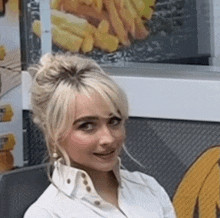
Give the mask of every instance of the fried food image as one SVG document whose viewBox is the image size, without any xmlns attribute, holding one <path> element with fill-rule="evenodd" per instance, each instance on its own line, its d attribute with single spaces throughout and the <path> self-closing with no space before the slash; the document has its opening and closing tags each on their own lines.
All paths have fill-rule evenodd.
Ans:
<svg viewBox="0 0 220 218">
<path fill-rule="evenodd" d="M 6 54 L 6 53 L 5 49 L 3 45 L 0 45 L 0 60 L 4 60 L 4 58 Z"/>
<path fill-rule="evenodd" d="M 86 53 L 92 51 L 94 47 L 98 48 L 104 51 L 113 52 L 123 46 L 130 46 L 134 40 L 143 40 L 148 38 L 149 34 L 149 30 L 147 26 L 147 21 L 151 19 L 154 11 L 153 9 L 156 3 L 156 0 L 51 0 L 51 12 L 52 34 L 52 40 L 54 44 L 63 49 L 73 52 L 79 52 Z M 35 20 L 32 24 L 32 31 L 39 37 L 41 37 L 41 21 Z"/>
<path fill-rule="evenodd" d="M 13 169 L 14 163 L 14 158 L 10 150 L 5 150 L 7 151 L 0 151 L 0 174 L 10 170 Z"/>
<path fill-rule="evenodd" d="M 0 135 L 0 151 L 9 150 L 13 150 L 16 143 L 16 140 L 14 134 L 10 133 L 11 134 Z"/>
<path fill-rule="evenodd" d="M 0 13 L 3 12 L 4 9 L 3 0 L 0 0 Z"/>
<path fill-rule="evenodd" d="M 12 153 L 10 152 L 13 150 L 16 143 L 16 139 L 14 134 L 13 133 L 9 133 L 9 134 L 0 135 L 0 174 L 4 172 L 12 169 L 14 165 L 14 158 Z"/>
<path fill-rule="evenodd" d="M 1 106 L 0 107 L 0 122 L 7 122 L 11 121 L 14 114 L 13 110 L 10 104 L 5 105 Z"/>
</svg>

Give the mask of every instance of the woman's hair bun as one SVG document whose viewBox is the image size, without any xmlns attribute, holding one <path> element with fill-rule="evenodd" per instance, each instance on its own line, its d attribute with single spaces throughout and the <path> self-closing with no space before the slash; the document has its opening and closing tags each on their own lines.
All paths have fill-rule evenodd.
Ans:
<svg viewBox="0 0 220 218">
<path fill-rule="evenodd" d="M 29 74 L 33 77 L 32 78 L 36 77 L 36 76 L 41 74 L 50 69 L 53 65 L 54 60 L 54 56 L 52 54 L 48 53 L 47 53 L 41 57 L 38 64 L 33 65 L 30 67 L 28 69 Z"/>
<path fill-rule="evenodd" d="M 42 56 L 39 62 L 42 66 L 47 67 L 47 66 L 50 67 L 54 59 L 52 54 L 48 53 L 46 53 L 46 54 Z"/>
</svg>

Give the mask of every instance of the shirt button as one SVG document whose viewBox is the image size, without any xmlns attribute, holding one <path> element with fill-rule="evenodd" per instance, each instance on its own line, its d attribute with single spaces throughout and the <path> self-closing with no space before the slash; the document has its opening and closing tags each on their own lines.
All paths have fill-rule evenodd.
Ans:
<svg viewBox="0 0 220 218">
<path fill-rule="evenodd" d="M 91 190 L 92 189 L 88 186 L 87 185 L 86 189 L 89 193 Z"/>
<path fill-rule="evenodd" d="M 67 183 L 70 184 L 71 182 L 71 180 L 69 179 L 67 179 Z"/>
<path fill-rule="evenodd" d="M 97 206 L 100 206 L 101 202 L 100 204 L 100 201 L 96 201 L 93 203 Z"/>
<path fill-rule="evenodd" d="M 85 179 L 83 182 L 84 185 L 87 185 L 88 183 L 87 179 L 86 181 Z"/>
<path fill-rule="evenodd" d="M 86 174 L 84 173 L 81 174 L 82 178 L 86 178 Z"/>
</svg>

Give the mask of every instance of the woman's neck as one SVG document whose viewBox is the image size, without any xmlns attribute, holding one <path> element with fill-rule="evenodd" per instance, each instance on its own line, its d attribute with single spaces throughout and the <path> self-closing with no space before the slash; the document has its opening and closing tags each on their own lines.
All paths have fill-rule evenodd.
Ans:
<svg viewBox="0 0 220 218">
<path fill-rule="evenodd" d="M 105 186 L 107 187 L 113 183 L 115 185 L 116 183 L 118 187 L 118 182 L 113 172 L 114 171 L 98 171 L 81 165 L 77 163 L 71 163 L 72 166 L 82 170 L 86 171 L 92 180 L 94 185 L 96 189 L 96 190 L 100 190 L 104 188 Z"/>
<path fill-rule="evenodd" d="M 112 169 L 112 171 L 104 172 L 106 171 L 99 171 L 82 166 L 79 165 L 74 163 L 72 166 L 83 170 L 87 172 L 90 177 L 97 192 L 104 200 L 112 204 L 118 208 L 118 188 L 119 184 L 117 179 L 116 178 L 114 173 Z"/>
<path fill-rule="evenodd" d="M 119 184 L 112 170 L 108 172 L 103 172 L 96 174 L 88 174 L 90 175 L 93 182 L 95 188 L 98 194 L 106 201 L 112 204 L 118 208 L 119 208 L 118 203 L 118 188 Z"/>
<path fill-rule="evenodd" d="M 112 170 L 108 172 L 88 172 L 92 180 L 97 191 L 114 187 L 118 187 L 118 182 Z"/>
</svg>

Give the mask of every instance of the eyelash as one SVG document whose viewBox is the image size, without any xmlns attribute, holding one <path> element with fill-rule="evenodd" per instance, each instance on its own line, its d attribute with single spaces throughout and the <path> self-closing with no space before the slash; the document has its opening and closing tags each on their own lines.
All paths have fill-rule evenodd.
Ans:
<svg viewBox="0 0 220 218">
<path fill-rule="evenodd" d="M 87 132 L 91 132 L 95 129 L 97 125 L 96 122 L 84 122 L 86 123 L 82 123 L 78 128 L 80 130 Z M 111 117 L 108 122 L 108 126 L 109 125 L 113 128 L 117 127 L 118 126 L 122 123 L 122 119 L 118 117 Z"/>
<path fill-rule="evenodd" d="M 108 123 L 111 125 L 116 126 L 120 125 L 122 121 L 122 119 L 118 117 L 111 117 Z M 118 121 L 115 123 L 113 123 L 113 121 Z"/>
<path fill-rule="evenodd" d="M 92 122 L 86 122 L 82 124 L 79 126 L 80 131 L 81 130 L 86 131 L 92 131 L 94 128 L 96 124 Z"/>
</svg>

